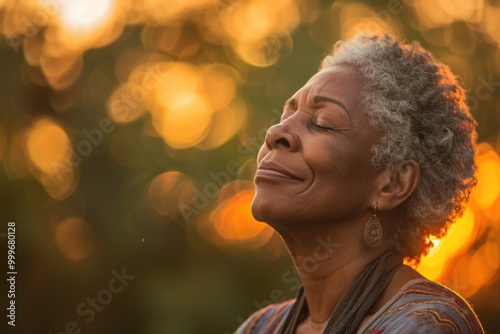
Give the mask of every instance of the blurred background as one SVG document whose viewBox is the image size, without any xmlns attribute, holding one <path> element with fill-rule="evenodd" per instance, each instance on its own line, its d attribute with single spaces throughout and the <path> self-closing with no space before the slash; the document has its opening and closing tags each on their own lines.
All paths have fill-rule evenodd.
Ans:
<svg viewBox="0 0 500 334">
<path fill-rule="evenodd" d="M 418 269 L 424 274 L 455 289 L 473 304 L 489 334 L 500 331 L 500 154 L 500 1 L 391 0 L 379 1 L 259 0 L 0 0 L 0 250 L 7 254 L 7 221 L 16 221 L 16 326 L 7 333 L 169 333 L 230 333 L 257 308 L 295 296 L 299 281 L 280 239 L 266 225 L 253 221 L 249 211 L 256 154 L 268 127 L 277 122 L 283 102 L 317 71 L 320 61 L 336 40 L 362 30 L 375 33 L 389 31 L 405 41 L 418 40 L 457 74 L 469 92 L 468 103 L 478 123 L 480 146 L 478 183 L 465 214 L 442 240 L 438 240 Z M 2 327 L 5 323 L 6 291 L 2 282 Z M 5 283 L 6 269 L 1 271 L 0 278 Z"/>
</svg>

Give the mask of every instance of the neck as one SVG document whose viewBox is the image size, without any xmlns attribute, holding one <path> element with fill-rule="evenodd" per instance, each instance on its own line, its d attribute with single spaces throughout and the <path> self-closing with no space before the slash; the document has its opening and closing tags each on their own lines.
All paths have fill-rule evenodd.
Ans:
<svg viewBox="0 0 500 334">
<path fill-rule="evenodd" d="M 368 247 L 364 244 L 362 231 L 332 231 L 325 233 L 324 225 L 317 229 L 308 224 L 307 228 L 287 229 L 286 233 L 281 233 L 296 266 L 302 282 L 309 312 L 308 321 L 310 327 L 316 329 L 320 332 L 326 325 L 335 307 L 356 276 L 370 263 L 383 253 L 389 246 L 387 242 L 374 249 Z M 353 235 L 360 238 L 352 238 Z"/>
</svg>

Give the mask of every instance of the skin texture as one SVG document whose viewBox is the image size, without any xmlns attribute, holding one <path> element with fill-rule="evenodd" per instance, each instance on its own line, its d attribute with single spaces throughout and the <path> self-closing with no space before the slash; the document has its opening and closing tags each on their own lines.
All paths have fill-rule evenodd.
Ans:
<svg viewBox="0 0 500 334">
<path fill-rule="evenodd" d="M 361 91 L 361 80 L 348 80 L 353 76 L 360 77 L 353 69 L 336 67 L 322 72 L 315 76 L 285 104 L 281 122 L 268 130 L 266 145 L 262 149 L 259 155 L 259 163 L 266 161 L 276 162 L 299 179 L 286 182 L 282 179 L 269 177 L 259 170 L 256 174 L 257 193 L 254 203 L 254 215 L 259 219 L 262 210 L 266 210 L 264 217 L 274 219 L 266 222 L 278 225 L 282 222 L 288 225 L 306 220 L 319 224 L 334 221 L 348 223 L 353 220 L 357 220 L 362 213 L 357 210 L 360 206 L 370 207 L 369 196 L 375 175 L 375 170 L 370 162 L 371 155 L 370 149 L 380 136 L 369 127 L 368 120 L 357 112 L 360 108 L 357 96 Z M 346 109 L 330 101 L 317 102 L 322 97 L 338 100 Z M 328 129 L 317 127 L 322 125 Z"/>
<path fill-rule="evenodd" d="M 397 209 L 408 198 L 418 185 L 420 174 L 418 164 L 413 161 L 404 161 L 389 169 L 378 170 L 371 163 L 371 149 L 380 139 L 382 134 L 372 128 L 360 102 L 364 81 L 357 69 L 347 65 L 335 65 L 319 72 L 286 102 L 281 122 L 268 130 L 265 144 L 259 152 L 258 167 L 255 177 L 256 192 L 252 205 L 252 213 L 257 220 L 266 222 L 278 231 L 286 244 L 301 277 L 309 309 L 309 315 L 299 327 L 296 333 L 322 333 L 335 306 L 354 278 L 363 268 L 391 246 L 388 236 L 391 222 L 397 220 Z M 372 314 L 395 294 L 407 281 L 421 276 L 409 267 L 401 266 L 391 283 L 372 309 Z M 372 215 L 374 206 L 382 223 L 385 237 L 378 248 L 370 248 L 364 243 L 363 232 L 365 224 Z M 320 240 L 328 240 L 326 248 Z"/>
</svg>

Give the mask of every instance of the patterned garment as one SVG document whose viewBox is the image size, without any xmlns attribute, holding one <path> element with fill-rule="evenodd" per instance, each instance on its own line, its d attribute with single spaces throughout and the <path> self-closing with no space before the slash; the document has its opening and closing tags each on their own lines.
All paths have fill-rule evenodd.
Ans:
<svg viewBox="0 0 500 334">
<path fill-rule="evenodd" d="M 475 313 L 466 301 L 454 292 L 441 285 L 426 279 L 414 279 L 405 284 L 395 296 L 390 300 L 375 314 L 362 324 L 357 334 L 402 334 L 406 333 L 417 334 L 442 334 L 449 333 L 471 334 L 485 333 Z M 290 300 L 280 304 L 273 304 L 256 312 L 236 330 L 235 334 L 278 334 L 284 325 L 284 321 L 295 300 Z"/>
</svg>

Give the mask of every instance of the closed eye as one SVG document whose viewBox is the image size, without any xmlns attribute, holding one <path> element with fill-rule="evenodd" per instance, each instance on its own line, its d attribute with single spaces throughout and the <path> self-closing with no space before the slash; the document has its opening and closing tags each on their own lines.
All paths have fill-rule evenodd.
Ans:
<svg viewBox="0 0 500 334">
<path fill-rule="evenodd" d="M 331 126 L 328 126 L 322 125 L 311 119 L 309 119 L 307 123 L 308 127 L 311 129 L 318 131 L 322 131 L 322 132 L 334 130 Z"/>
</svg>

